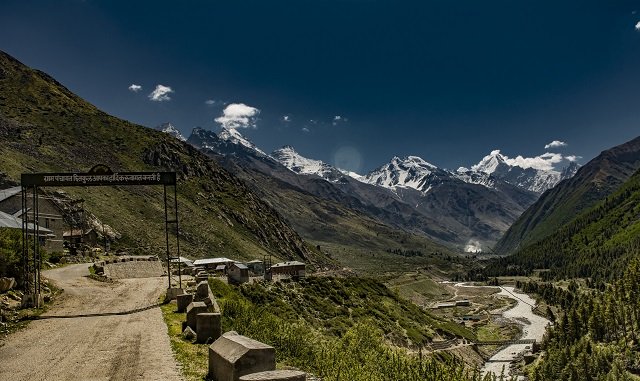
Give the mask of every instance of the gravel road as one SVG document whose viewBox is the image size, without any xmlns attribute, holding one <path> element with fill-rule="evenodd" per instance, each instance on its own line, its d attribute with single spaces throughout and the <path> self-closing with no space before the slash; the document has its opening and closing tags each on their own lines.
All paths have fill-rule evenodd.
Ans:
<svg viewBox="0 0 640 381">
<path fill-rule="evenodd" d="M 26 329 L 9 336 L 6 341 L 0 343 L 0 380 L 181 380 L 180 371 L 171 351 L 167 330 L 159 307 L 128 315 L 39 320 L 31 322 Z M 57 316 L 127 311 L 157 303 L 158 298 L 166 287 L 166 278 L 151 278 L 123 279 L 113 283 L 98 282 L 87 278 L 89 264 L 79 264 L 43 272 L 43 276 L 53 281 L 65 291 L 44 316 Z"/>
</svg>

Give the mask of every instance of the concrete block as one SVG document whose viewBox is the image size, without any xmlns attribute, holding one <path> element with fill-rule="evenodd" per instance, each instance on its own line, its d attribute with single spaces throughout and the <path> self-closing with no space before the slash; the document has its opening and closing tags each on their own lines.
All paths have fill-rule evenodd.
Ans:
<svg viewBox="0 0 640 381">
<path fill-rule="evenodd" d="M 239 378 L 239 381 L 306 381 L 306 373 L 304 372 L 293 370 L 276 370 L 272 371 L 268 371 L 255 373 L 243 376 Z"/>
<path fill-rule="evenodd" d="M 187 314 L 186 318 L 187 326 L 191 327 L 194 330 L 196 330 L 196 322 L 197 324 L 196 318 L 198 313 L 204 313 L 209 312 L 209 308 L 202 302 L 193 302 L 188 305 L 187 310 Z"/>
<path fill-rule="evenodd" d="M 165 302 L 176 299 L 177 295 L 179 295 L 184 294 L 184 290 L 181 288 L 170 287 L 172 288 L 168 288 L 165 297 Z"/>
<path fill-rule="evenodd" d="M 208 282 L 204 281 L 200 282 L 199 282 L 197 286 L 196 293 L 197 298 L 203 299 L 207 297 L 209 297 L 208 296 L 210 292 Z"/>
<path fill-rule="evenodd" d="M 176 296 L 177 306 L 177 312 L 185 312 L 188 306 L 193 300 L 193 295 L 191 294 L 182 294 Z"/>
<path fill-rule="evenodd" d="M 203 343 L 212 342 L 218 339 L 221 335 L 221 313 L 199 313 L 196 317 L 196 325 L 197 343 Z"/>
<path fill-rule="evenodd" d="M 183 331 L 183 337 L 188 340 L 193 340 L 196 336 L 196 332 L 195 334 L 194 330 L 187 326 Z"/>
<path fill-rule="evenodd" d="M 224 334 L 213 343 L 209 348 L 209 376 L 218 381 L 239 381 L 240 377 L 250 374 L 264 371 L 275 370 L 275 348 L 247 337 L 239 335 L 232 331 Z"/>
</svg>

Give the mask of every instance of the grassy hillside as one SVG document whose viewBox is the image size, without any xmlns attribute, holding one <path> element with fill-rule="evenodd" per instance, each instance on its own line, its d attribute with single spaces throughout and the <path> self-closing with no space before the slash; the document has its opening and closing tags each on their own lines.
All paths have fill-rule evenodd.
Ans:
<svg viewBox="0 0 640 381">
<path fill-rule="evenodd" d="M 22 172 L 65 171 L 86 171 L 96 164 L 105 164 L 115 171 L 171 170 L 178 171 L 179 183 L 178 187 L 181 229 L 180 233 L 182 254 L 196 257 L 218 255 L 242 259 L 253 259 L 269 254 L 282 258 L 328 263 L 315 248 L 307 245 L 286 223 L 275 210 L 263 202 L 241 182 L 194 148 L 167 135 L 108 115 L 75 95 L 48 75 L 25 66 L 5 53 L 0 52 L 0 170 L 16 181 Z M 85 199 L 85 207 L 124 235 L 124 245 L 136 247 L 154 253 L 162 253 L 164 231 L 162 189 L 158 187 L 102 187 L 98 188 L 65 188 L 72 196 Z"/>
<path fill-rule="evenodd" d="M 598 202 L 614 192 L 636 171 L 640 168 L 640 137 L 603 152 L 580 169 L 573 178 L 566 180 L 544 193 L 537 202 L 527 209 L 509 229 L 497 244 L 495 249 L 499 254 L 506 255 L 551 235 L 561 227 L 571 221 L 582 212 L 592 207 Z"/>
<path fill-rule="evenodd" d="M 491 275 L 529 273 L 534 269 L 550 269 L 541 274 L 548 278 L 563 277 L 589 277 L 608 280 L 622 273 L 629 259 L 640 255 L 640 171 L 638 171 L 617 191 L 603 200 L 552 235 L 543 240 L 517 251 L 514 255 L 498 260 L 486 270 Z"/>
</svg>

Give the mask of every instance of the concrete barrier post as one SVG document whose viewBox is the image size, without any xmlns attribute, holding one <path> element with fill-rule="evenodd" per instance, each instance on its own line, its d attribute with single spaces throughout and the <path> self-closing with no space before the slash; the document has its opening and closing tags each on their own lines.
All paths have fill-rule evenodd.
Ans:
<svg viewBox="0 0 640 381">
<path fill-rule="evenodd" d="M 250 374 L 264 371 L 275 370 L 275 349 L 272 347 L 247 337 L 239 335 L 232 331 L 224 334 L 213 343 L 209 348 L 209 376 L 218 381 L 238 381 L 240 377 Z"/>
<path fill-rule="evenodd" d="M 187 314 L 186 318 L 187 326 L 191 328 L 195 331 L 196 330 L 197 316 L 198 313 L 205 313 L 209 311 L 205 303 L 201 302 L 193 302 L 188 305 L 187 310 Z"/>
<path fill-rule="evenodd" d="M 221 313 L 199 313 L 196 317 L 196 332 L 197 336 L 196 341 L 198 343 L 206 343 L 210 338 L 212 342 L 218 339 L 221 335 Z"/>
<path fill-rule="evenodd" d="M 191 294 L 182 294 L 176 296 L 177 306 L 177 312 L 181 312 L 179 313 L 185 312 L 188 306 L 193 300 L 193 295 Z"/>
</svg>

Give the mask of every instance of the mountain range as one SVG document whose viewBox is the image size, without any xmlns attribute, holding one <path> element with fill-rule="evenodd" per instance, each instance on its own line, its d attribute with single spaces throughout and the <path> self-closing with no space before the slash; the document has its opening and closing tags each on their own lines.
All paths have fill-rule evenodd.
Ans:
<svg viewBox="0 0 640 381">
<path fill-rule="evenodd" d="M 268 155 L 236 130 L 223 129 L 219 134 L 200 128 L 194 128 L 187 142 L 218 160 L 226 169 L 251 183 L 265 176 L 277 179 L 301 194 L 336 203 L 395 228 L 426 237 L 462 250 L 475 251 L 484 246 L 494 244 L 517 217 L 538 198 L 540 192 L 571 176 L 578 167 L 574 162 L 562 172 L 527 169 L 508 164 L 499 151 L 494 151 L 471 169 L 448 170 L 440 168 L 416 156 L 401 158 L 395 157 L 388 163 L 365 175 L 361 175 L 340 169 L 318 160 L 307 158 L 288 145 Z M 301 220 L 301 215 L 287 214 L 286 200 L 279 201 L 272 198 L 270 202 L 300 231 L 309 233 L 305 238 L 316 240 L 319 234 L 308 226 L 313 220 Z M 271 193 L 263 188 L 271 182 L 261 181 L 256 191 Z M 164 125 L 157 128 L 172 134 Z"/>
</svg>

